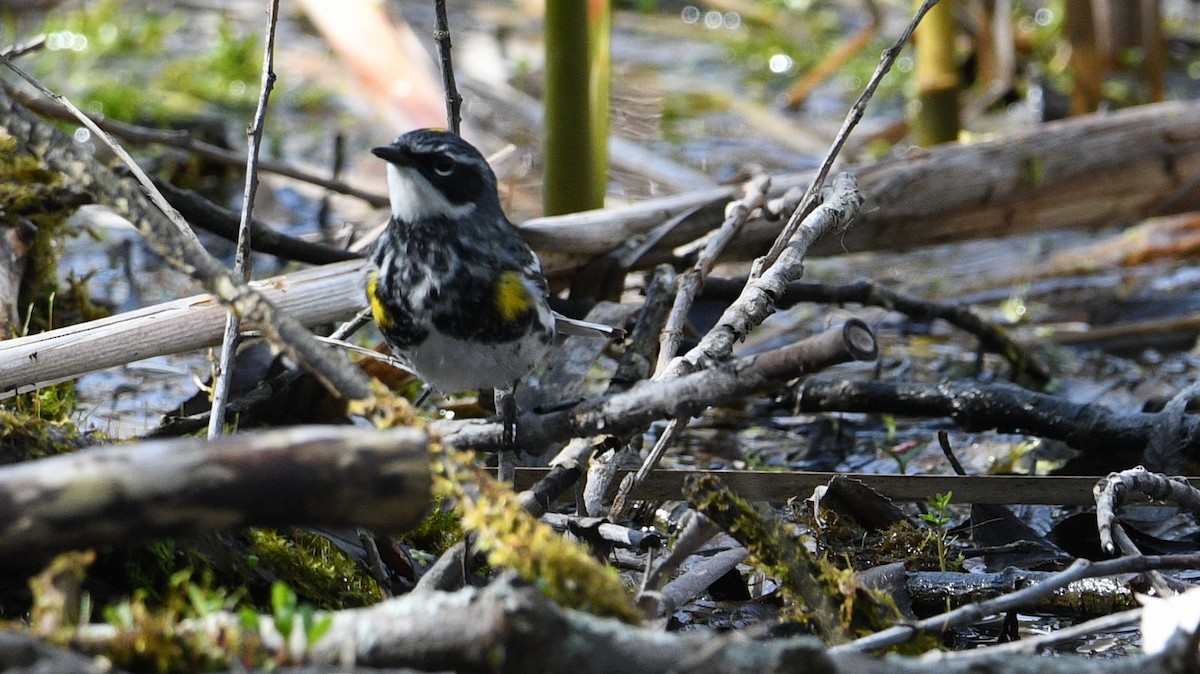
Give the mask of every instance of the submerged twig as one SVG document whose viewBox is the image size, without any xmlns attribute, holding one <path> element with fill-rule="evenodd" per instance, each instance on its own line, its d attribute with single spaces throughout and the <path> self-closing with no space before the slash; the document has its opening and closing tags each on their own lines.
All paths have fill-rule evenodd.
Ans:
<svg viewBox="0 0 1200 674">
<path fill-rule="evenodd" d="M 1094 562 L 1078 558 L 1070 567 L 1039 582 L 1012 593 L 984 601 L 965 605 L 943 614 L 887 629 L 851 642 L 831 647 L 828 653 L 837 654 L 852 651 L 868 651 L 903 643 L 923 633 L 941 633 L 946 630 L 970 624 L 990 615 L 1034 605 L 1046 597 L 1080 579 L 1161 569 L 1180 569 L 1193 568 L 1200 560 L 1199 554 L 1130 557 Z"/>
</svg>

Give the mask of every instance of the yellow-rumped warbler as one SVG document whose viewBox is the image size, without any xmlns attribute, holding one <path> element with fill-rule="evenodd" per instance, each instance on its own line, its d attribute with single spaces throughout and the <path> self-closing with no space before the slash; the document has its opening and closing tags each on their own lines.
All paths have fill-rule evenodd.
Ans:
<svg viewBox="0 0 1200 674">
<path fill-rule="evenodd" d="M 548 289 L 539 261 L 501 210 L 495 174 L 478 150 L 455 134 L 437 129 L 420 129 L 403 134 L 391 144 L 371 150 L 386 162 L 392 217 L 371 258 L 375 266 L 368 277 L 367 292 L 374 319 L 395 356 L 430 387 L 446 394 L 470 389 L 491 388 L 510 394 L 517 381 L 531 372 L 549 352 L 555 329 L 555 318 L 548 305 Z M 498 394 L 497 402 L 504 401 L 505 443 L 511 445 L 515 412 L 511 400 Z"/>
</svg>

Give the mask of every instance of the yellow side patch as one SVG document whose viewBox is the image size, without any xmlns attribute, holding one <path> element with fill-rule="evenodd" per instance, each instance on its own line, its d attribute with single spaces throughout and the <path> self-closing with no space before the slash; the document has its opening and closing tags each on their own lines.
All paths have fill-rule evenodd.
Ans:
<svg viewBox="0 0 1200 674">
<path fill-rule="evenodd" d="M 505 271 L 498 277 L 495 289 L 495 299 L 497 311 L 503 321 L 514 321 L 530 308 L 531 302 L 528 292 L 522 280 L 521 273 L 514 271 Z"/>
<path fill-rule="evenodd" d="M 388 312 L 383 302 L 379 297 L 377 293 L 378 287 L 378 276 L 377 271 L 373 270 L 369 272 L 366 290 L 373 317 L 377 325 L 382 329 L 389 329 L 394 326 L 394 322 Z"/>
</svg>

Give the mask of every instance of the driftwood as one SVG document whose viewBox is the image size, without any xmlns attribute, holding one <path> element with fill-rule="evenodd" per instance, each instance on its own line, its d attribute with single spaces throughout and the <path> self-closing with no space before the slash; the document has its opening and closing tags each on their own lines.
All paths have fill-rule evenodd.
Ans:
<svg viewBox="0 0 1200 674">
<path fill-rule="evenodd" d="M 0 398 L 79 376 L 86 373 L 150 357 L 211 347 L 220 342 L 227 310 L 211 295 L 204 294 L 180 299 L 85 323 L 0 342 Z M 272 278 L 251 284 L 271 302 L 303 324 L 311 326 L 348 318 L 366 305 L 362 285 L 364 262 L 350 261 L 310 269 L 291 275 Z"/>
<path fill-rule="evenodd" d="M 1148 216 L 1196 209 L 1200 200 L 1195 181 L 1200 172 L 1200 104 L 1164 103 L 1064 120 L 972 145 L 948 145 L 914 152 L 909 156 L 850 169 L 867 199 L 867 206 L 847 236 L 818 243 L 812 254 L 834 254 L 845 251 L 904 250 L 927 245 L 1061 228 L 1113 226 Z M 694 210 L 641 263 L 647 266 L 665 258 L 672 248 L 702 236 L 722 222 L 724 205 L 739 196 L 738 186 L 727 186 L 641 202 L 631 206 L 528 221 L 521 226 L 525 238 L 537 249 L 556 252 L 542 257 L 550 275 L 566 275 L 582 261 L 613 251 L 675 216 Z M 759 254 L 778 232 L 779 222 L 756 220 L 749 222 L 729 252 L 745 257 Z M 772 196 L 808 183 L 811 173 L 774 176 Z"/>
<path fill-rule="evenodd" d="M 209 442 L 199 439 L 156 441 L 91 449 L 0 468 L 0 565 L 12 567 L 36 563 L 54 552 L 99 545 L 120 545 L 160 537 L 193 535 L 250 526 L 331 525 L 361 526 L 384 531 L 402 531 L 421 521 L 429 505 L 430 474 L 424 433 L 404 428 L 384 431 L 322 426 L 293 428 L 260 433 L 243 433 Z"/>
</svg>

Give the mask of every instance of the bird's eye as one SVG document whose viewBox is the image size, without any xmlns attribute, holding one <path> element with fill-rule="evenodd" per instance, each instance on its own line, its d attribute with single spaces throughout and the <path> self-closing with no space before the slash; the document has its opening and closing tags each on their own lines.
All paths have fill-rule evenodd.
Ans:
<svg viewBox="0 0 1200 674">
<path fill-rule="evenodd" d="M 449 177 L 454 171 L 456 163 L 453 158 L 446 156 L 441 156 L 434 160 L 433 168 L 435 173 L 441 177 Z"/>
</svg>

